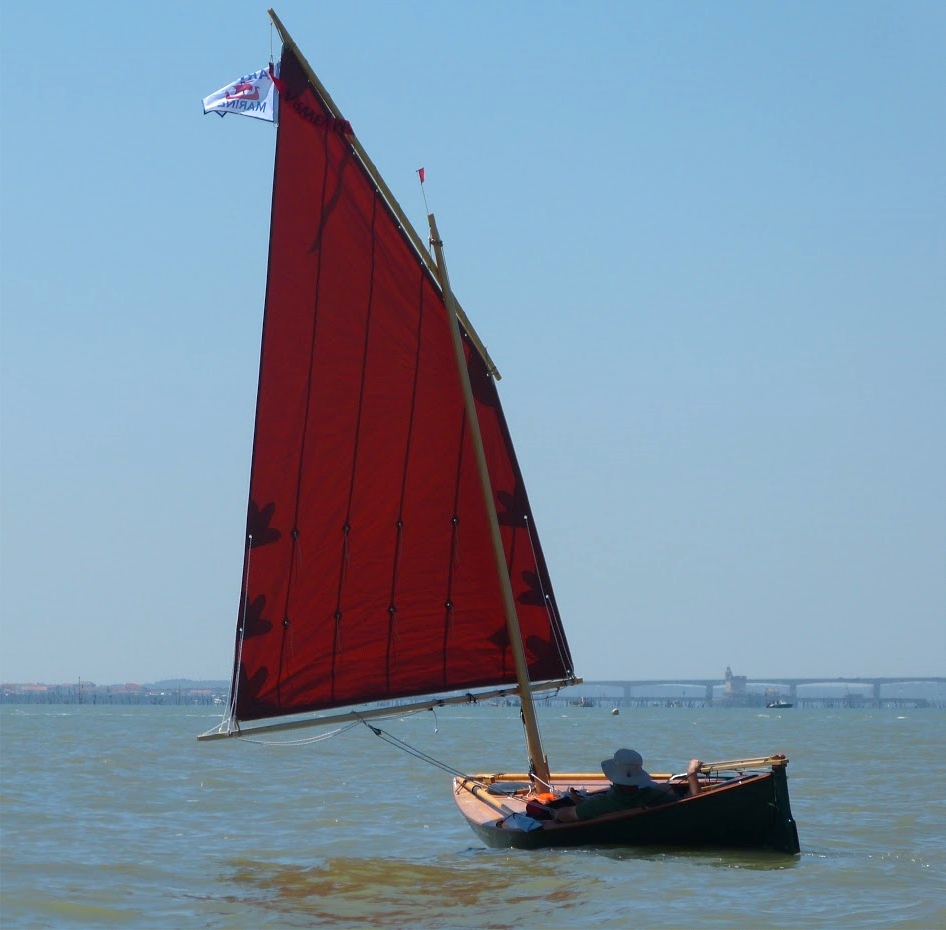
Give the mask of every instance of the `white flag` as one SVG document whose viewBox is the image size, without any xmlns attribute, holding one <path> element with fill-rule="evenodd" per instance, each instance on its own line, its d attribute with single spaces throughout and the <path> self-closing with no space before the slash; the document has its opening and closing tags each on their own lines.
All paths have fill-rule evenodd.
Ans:
<svg viewBox="0 0 946 930">
<path fill-rule="evenodd" d="M 269 121 L 275 121 L 275 88 L 273 76 L 267 68 L 241 77 L 232 83 L 203 99 L 204 114 L 212 112 L 218 113 L 221 117 L 231 113 Z"/>
</svg>

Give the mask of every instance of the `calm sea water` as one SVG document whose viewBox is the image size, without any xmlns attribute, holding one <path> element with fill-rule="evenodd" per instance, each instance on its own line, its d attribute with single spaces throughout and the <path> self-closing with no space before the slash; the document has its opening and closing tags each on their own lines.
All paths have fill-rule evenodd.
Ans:
<svg viewBox="0 0 946 930">
<path fill-rule="evenodd" d="M 220 719 L 199 707 L 5 706 L 0 709 L 0 925 L 10 928 L 257 928 L 286 927 L 484 928 L 715 927 L 946 928 L 946 793 L 943 788 L 946 712 L 939 710 L 789 710 L 627 709 L 615 718 L 604 708 L 540 708 L 540 725 L 554 769 L 589 770 L 620 745 L 638 748 L 652 771 L 681 771 L 694 754 L 708 761 L 784 751 L 790 756 L 790 788 L 803 851 L 798 858 L 763 853 L 588 850 L 529 852 L 488 850 L 480 845 L 453 805 L 448 775 L 385 744 L 364 727 L 310 745 L 274 746 L 232 741 L 198 744 L 195 737 Z M 522 730 L 513 708 L 472 707 L 383 722 L 384 729 L 467 772 L 522 769 Z"/>
</svg>

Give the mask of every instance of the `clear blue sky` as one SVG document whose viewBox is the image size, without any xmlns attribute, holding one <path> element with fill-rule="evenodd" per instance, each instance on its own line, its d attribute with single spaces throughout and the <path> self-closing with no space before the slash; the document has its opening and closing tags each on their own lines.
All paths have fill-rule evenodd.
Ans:
<svg viewBox="0 0 946 930">
<path fill-rule="evenodd" d="M 500 385 L 579 672 L 585 679 L 739 675 L 946 675 L 946 4 L 925 2 L 320 3 L 287 0 L 275 6 L 417 227 L 425 221 L 415 168 L 427 167 L 427 195 L 445 239 L 453 286 L 504 375 Z M 237 606 L 266 256 L 274 131 L 263 122 L 201 115 L 200 98 L 268 60 L 271 38 L 263 2 L 35 2 L 2 5 L 2 241 L 2 550 L 0 554 L 0 680 L 119 682 L 228 677 Z"/>
</svg>

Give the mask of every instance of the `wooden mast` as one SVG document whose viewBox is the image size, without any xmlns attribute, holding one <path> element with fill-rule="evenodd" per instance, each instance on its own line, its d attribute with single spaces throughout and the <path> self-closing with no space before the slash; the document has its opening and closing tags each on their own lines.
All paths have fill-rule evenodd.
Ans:
<svg viewBox="0 0 946 930">
<path fill-rule="evenodd" d="M 355 135 L 351 134 L 346 138 L 405 231 L 418 254 L 435 278 L 439 280 L 437 270 L 432 263 L 427 249 L 386 183 Z M 339 120 L 344 120 L 340 110 L 272 8 L 268 13 L 280 36 L 282 43 L 294 52 L 312 85 L 333 117 Z M 456 313 L 484 361 L 490 375 L 500 381 L 501 376 L 482 341 L 476 333 L 459 303 L 456 303 Z"/>
<path fill-rule="evenodd" d="M 480 428 L 459 329 L 457 312 L 443 255 L 443 247 L 434 216 L 431 212 L 428 217 L 432 245 L 435 251 L 443 297 L 449 319 L 452 338 L 463 392 L 468 424 L 473 443 L 496 564 L 503 597 L 507 629 L 514 661 L 526 738 L 532 773 L 544 786 L 548 786 L 550 778 L 548 760 L 543 753 L 516 607 L 497 516 L 493 489 L 489 475 Z"/>
</svg>

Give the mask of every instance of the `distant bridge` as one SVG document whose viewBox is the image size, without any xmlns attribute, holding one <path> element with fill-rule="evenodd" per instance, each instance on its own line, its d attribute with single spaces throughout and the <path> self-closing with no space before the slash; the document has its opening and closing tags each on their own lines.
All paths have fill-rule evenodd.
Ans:
<svg viewBox="0 0 946 930">
<path fill-rule="evenodd" d="M 885 699 L 880 690 L 886 685 L 927 684 L 946 685 L 946 677 L 897 677 L 817 678 L 763 678 L 735 677 L 731 680 L 744 681 L 744 690 L 724 697 L 723 701 L 744 697 L 748 689 L 762 687 L 777 688 L 780 694 L 785 691 L 792 702 L 798 700 L 798 690 L 800 686 L 820 685 L 833 686 L 869 686 L 872 690 L 873 701 L 878 702 Z M 704 687 L 706 704 L 714 703 L 714 689 L 725 686 L 727 679 L 716 678 L 712 679 L 659 679 L 624 681 L 606 680 L 584 681 L 580 688 L 600 688 L 619 689 L 622 695 L 612 695 L 627 702 L 641 699 L 641 694 L 633 695 L 633 691 L 647 686 L 666 687 Z M 812 699 L 829 698 L 812 694 L 804 696 Z M 899 697 L 894 695 L 888 695 L 888 699 Z"/>
</svg>

